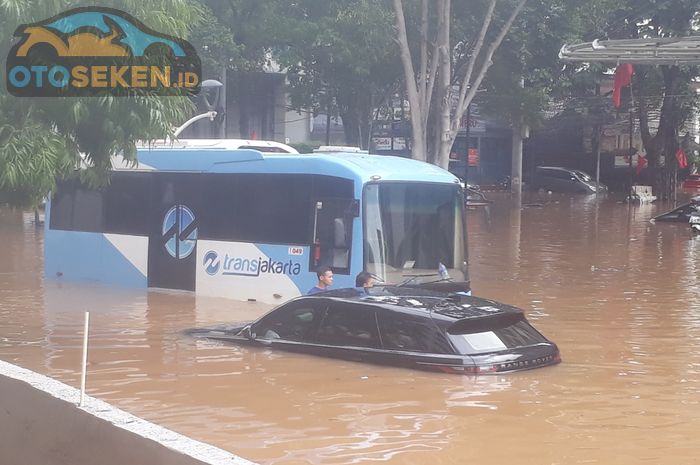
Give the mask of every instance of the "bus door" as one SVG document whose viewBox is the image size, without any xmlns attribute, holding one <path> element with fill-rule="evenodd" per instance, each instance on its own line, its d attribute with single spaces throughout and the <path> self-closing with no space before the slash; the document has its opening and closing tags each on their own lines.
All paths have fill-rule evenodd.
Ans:
<svg viewBox="0 0 700 465">
<path fill-rule="evenodd" d="M 199 187 L 200 175 L 189 173 L 157 173 L 154 177 L 151 199 L 153 212 L 149 238 L 148 265 L 148 286 L 152 287 L 195 291 L 196 273 L 196 247 L 198 232 Z"/>
<path fill-rule="evenodd" d="M 314 271 L 320 267 L 325 266 L 330 266 L 335 274 L 350 274 L 352 246 L 352 233 L 353 219 L 359 216 L 359 203 L 356 199 L 338 198 L 319 198 L 313 202 L 313 233 L 309 267 L 309 271 Z"/>
</svg>

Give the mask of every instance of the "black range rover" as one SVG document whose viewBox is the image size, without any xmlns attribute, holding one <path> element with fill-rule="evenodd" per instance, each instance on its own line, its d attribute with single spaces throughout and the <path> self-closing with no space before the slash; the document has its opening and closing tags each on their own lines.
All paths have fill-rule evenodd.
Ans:
<svg viewBox="0 0 700 465">
<path fill-rule="evenodd" d="M 472 296 L 453 295 L 407 287 L 374 287 L 367 293 L 353 289 L 344 289 L 296 298 L 274 309 L 255 322 L 224 327 L 192 330 L 189 334 L 232 343 L 268 347 L 275 349 L 363 362 L 451 373 L 474 374 L 510 372 L 556 364 L 561 361 L 558 347 L 530 325 L 519 308 Z"/>
</svg>

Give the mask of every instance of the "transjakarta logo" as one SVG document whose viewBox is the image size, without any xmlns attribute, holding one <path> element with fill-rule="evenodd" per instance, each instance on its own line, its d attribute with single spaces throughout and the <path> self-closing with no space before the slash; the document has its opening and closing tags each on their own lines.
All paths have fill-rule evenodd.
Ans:
<svg viewBox="0 0 700 465">
<path fill-rule="evenodd" d="M 214 276 L 218 272 L 221 263 L 218 256 L 218 253 L 214 251 L 209 251 L 204 255 L 203 265 L 207 274 Z"/>
<path fill-rule="evenodd" d="M 189 208 L 183 205 L 175 205 L 168 210 L 164 217 L 162 227 L 162 234 L 165 248 L 172 257 L 178 259 L 183 259 L 188 257 L 194 250 L 196 244 L 198 232 L 194 214 Z"/>
<path fill-rule="evenodd" d="M 40 22 L 20 25 L 13 35 L 20 38 L 7 55 L 7 91 L 16 96 L 86 96 L 103 95 L 122 96 L 145 95 L 190 95 L 200 91 L 201 63 L 193 47 L 184 40 L 156 32 L 123 11 L 101 7 L 84 7 L 70 10 Z"/>
<path fill-rule="evenodd" d="M 223 275 L 258 277 L 262 273 L 269 274 L 292 275 L 299 275 L 301 271 L 301 264 L 292 260 L 284 261 L 276 261 L 268 257 L 266 258 L 260 257 L 252 259 L 237 257 L 231 257 L 226 253 L 221 269 Z M 220 263 L 218 254 L 213 251 L 209 251 L 204 255 L 203 265 L 207 273 L 214 276 L 219 270 Z"/>
</svg>

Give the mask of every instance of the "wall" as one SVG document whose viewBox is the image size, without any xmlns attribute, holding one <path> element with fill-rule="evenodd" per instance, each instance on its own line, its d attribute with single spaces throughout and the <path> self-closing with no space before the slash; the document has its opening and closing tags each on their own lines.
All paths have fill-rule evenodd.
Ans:
<svg viewBox="0 0 700 465">
<path fill-rule="evenodd" d="M 253 463 L 210 445 L 196 441 L 136 417 L 99 400 L 86 396 L 83 407 L 77 407 L 80 395 L 78 390 L 52 379 L 0 360 L 0 464 L 5 465 L 33 465 L 37 464 L 66 465 L 207 465 L 254 465 Z"/>
</svg>

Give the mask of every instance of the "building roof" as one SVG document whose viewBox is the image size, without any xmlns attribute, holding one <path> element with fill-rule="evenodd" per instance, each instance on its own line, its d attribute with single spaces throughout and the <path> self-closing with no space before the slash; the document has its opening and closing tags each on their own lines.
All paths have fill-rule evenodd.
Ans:
<svg viewBox="0 0 700 465">
<path fill-rule="evenodd" d="M 591 42 L 567 45 L 563 45 L 559 53 L 560 60 L 569 61 L 655 64 L 700 64 L 700 36 L 689 36 L 690 37 L 654 38 L 609 40 L 595 40 Z"/>
</svg>

